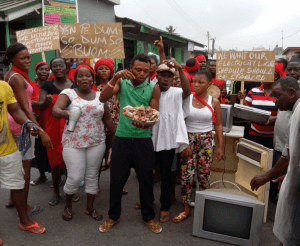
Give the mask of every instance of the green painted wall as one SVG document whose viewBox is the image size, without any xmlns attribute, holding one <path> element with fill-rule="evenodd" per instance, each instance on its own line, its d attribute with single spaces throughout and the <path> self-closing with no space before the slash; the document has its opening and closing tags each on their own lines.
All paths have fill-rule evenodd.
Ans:
<svg viewBox="0 0 300 246">
<path fill-rule="evenodd" d="M 178 61 L 176 62 L 180 64 L 183 62 L 183 58 L 182 54 L 183 56 L 182 48 L 175 48 L 175 60 Z"/>
<path fill-rule="evenodd" d="M 38 54 L 32 54 L 31 57 L 31 63 L 30 68 L 28 74 L 31 80 L 33 81 L 36 75 L 34 69 L 34 68 L 37 63 L 42 61 L 42 57 L 41 53 L 36 53 Z M 42 26 L 42 20 L 27 20 L 26 23 L 26 28 L 32 28 Z M 55 51 L 47 51 L 46 53 L 45 51 L 46 62 L 49 64 L 51 60 L 51 59 L 55 57 Z"/>
<path fill-rule="evenodd" d="M 155 54 L 159 55 L 159 54 L 156 47 L 153 43 L 148 43 L 148 53 L 151 52 Z"/>
<path fill-rule="evenodd" d="M 144 53 L 144 42 L 142 41 L 136 40 L 135 43 L 134 55 L 136 56 L 137 54 Z"/>
</svg>

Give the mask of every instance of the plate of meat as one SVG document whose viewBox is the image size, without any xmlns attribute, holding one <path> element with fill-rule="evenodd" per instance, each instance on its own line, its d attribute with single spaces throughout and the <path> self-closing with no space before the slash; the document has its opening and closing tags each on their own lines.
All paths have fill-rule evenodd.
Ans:
<svg viewBox="0 0 300 246">
<path fill-rule="evenodd" d="M 123 108 L 123 115 L 129 118 L 134 122 L 138 123 L 145 126 L 153 126 L 159 119 L 160 114 L 159 113 L 158 111 L 154 109 L 149 106 L 146 106 L 146 107 L 143 105 L 139 107 L 133 107 L 129 105 Z"/>
</svg>

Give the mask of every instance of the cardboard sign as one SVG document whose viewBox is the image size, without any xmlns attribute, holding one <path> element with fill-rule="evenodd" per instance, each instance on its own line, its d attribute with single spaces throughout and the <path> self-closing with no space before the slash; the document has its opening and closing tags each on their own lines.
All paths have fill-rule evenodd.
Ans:
<svg viewBox="0 0 300 246">
<path fill-rule="evenodd" d="M 59 49 L 60 48 L 59 41 L 59 29 L 57 25 L 50 25 L 48 26 L 40 27 L 22 30 L 16 32 L 17 42 L 24 44 L 28 49 L 29 53 L 32 54 L 39 53 L 47 51 Z"/>
<path fill-rule="evenodd" d="M 60 38 L 60 42 L 61 56 L 65 58 L 120 58 L 125 59 L 122 27 L 122 23 L 78 23 L 76 24 L 62 24 L 59 26 Z"/>
<path fill-rule="evenodd" d="M 265 82 L 274 82 L 275 60 L 275 51 L 221 51 L 216 54 L 217 59 L 216 66 L 216 75 L 217 79 L 222 80 L 242 81 Z"/>
</svg>

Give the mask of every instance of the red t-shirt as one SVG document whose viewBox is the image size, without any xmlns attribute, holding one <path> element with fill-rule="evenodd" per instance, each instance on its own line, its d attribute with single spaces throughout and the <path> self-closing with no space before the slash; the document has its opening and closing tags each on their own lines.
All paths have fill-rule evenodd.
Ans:
<svg viewBox="0 0 300 246">
<path fill-rule="evenodd" d="M 274 97 L 272 93 L 268 96 L 264 91 L 264 87 L 263 83 L 260 87 L 251 89 L 247 95 L 245 100 L 246 104 L 252 107 L 259 109 L 266 110 L 271 112 L 271 116 L 270 119 L 271 119 L 277 116 L 278 109 L 273 101 Z M 249 130 L 249 134 L 255 135 L 263 137 L 273 137 L 274 127 L 275 126 L 261 126 L 255 123 L 251 123 L 251 129 Z"/>
</svg>

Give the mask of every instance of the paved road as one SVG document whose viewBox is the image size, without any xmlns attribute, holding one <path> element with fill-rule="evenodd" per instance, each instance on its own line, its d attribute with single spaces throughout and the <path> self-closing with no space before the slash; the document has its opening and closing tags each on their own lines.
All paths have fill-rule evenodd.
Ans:
<svg viewBox="0 0 300 246">
<path fill-rule="evenodd" d="M 80 197 L 80 201 L 72 205 L 75 214 L 72 221 L 69 222 L 62 220 L 61 216 L 64 206 L 65 198 L 62 199 L 60 204 L 55 207 L 48 205 L 48 201 L 52 193 L 52 189 L 50 188 L 51 180 L 44 184 L 30 188 L 29 197 L 29 205 L 38 204 L 44 206 L 44 211 L 39 214 L 32 216 L 32 220 L 36 221 L 44 225 L 47 229 L 46 233 L 42 235 L 37 235 L 27 232 L 21 231 L 18 227 L 18 218 L 15 208 L 7 209 L 4 206 L 8 198 L 9 194 L 8 190 L 0 189 L 1 194 L 0 207 L 0 235 L 4 242 L 3 246 L 37 246 L 41 245 L 46 246 L 60 245 L 69 246 L 73 245 L 77 246 L 112 245 L 120 246 L 127 245 L 154 245 L 158 246 L 163 245 L 197 245 L 214 246 L 229 245 L 227 244 L 203 239 L 192 236 L 193 219 L 192 217 L 177 225 L 171 221 L 164 224 L 162 233 L 158 235 L 152 233 L 142 221 L 140 211 L 134 211 L 133 206 L 138 200 L 138 185 L 135 173 L 133 170 L 126 186 L 130 193 L 122 197 L 122 215 L 119 223 L 115 226 L 109 232 L 104 234 L 99 232 L 98 228 L 104 220 L 100 222 L 94 221 L 91 217 L 84 214 L 86 203 L 86 197 L 84 193 L 84 188 L 80 188 L 78 193 Z M 101 174 L 101 195 L 95 200 L 95 208 L 104 215 L 104 219 L 108 219 L 109 187 L 109 169 Z M 273 225 L 273 221 L 269 220 L 263 226 L 260 246 L 278 245 L 279 243 L 272 231 Z M 171 217 L 174 217 L 182 208 L 180 193 L 180 186 L 176 185 L 176 196 L 177 200 L 171 208 Z M 156 219 L 158 219 L 159 207 L 160 183 L 155 183 L 155 203 Z M 270 202 L 269 211 L 269 217 L 275 214 L 275 205 Z M 32 179 L 38 178 L 38 173 L 36 169 L 32 169 Z M 48 173 L 49 181 L 51 179 Z"/>
</svg>

